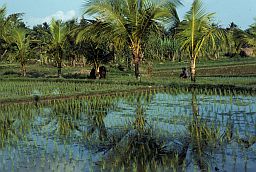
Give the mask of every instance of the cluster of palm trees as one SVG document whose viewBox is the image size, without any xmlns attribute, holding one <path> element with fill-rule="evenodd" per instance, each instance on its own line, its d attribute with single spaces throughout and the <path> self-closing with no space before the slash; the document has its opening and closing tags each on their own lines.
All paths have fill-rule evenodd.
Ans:
<svg viewBox="0 0 256 172">
<path fill-rule="evenodd" d="M 58 76 L 61 76 L 61 71 L 63 59 L 73 60 L 85 57 L 88 61 L 93 63 L 95 68 L 98 68 L 100 63 L 110 57 L 115 60 L 123 60 L 127 61 L 128 67 L 131 63 L 134 65 L 135 77 L 140 79 L 140 65 L 143 60 L 152 58 L 169 59 L 175 61 L 177 57 L 180 60 L 185 57 L 190 59 L 191 80 L 195 82 L 196 62 L 199 57 L 211 57 L 218 58 L 220 53 L 239 53 L 240 49 L 246 47 L 254 48 L 256 45 L 256 24 L 251 25 L 246 31 L 241 30 L 233 22 L 229 28 L 224 29 L 217 25 L 212 23 L 211 21 L 214 14 L 205 12 L 201 0 L 195 0 L 182 21 L 180 20 L 176 9 L 182 3 L 178 0 L 94 0 L 87 1 L 83 7 L 85 15 L 93 17 L 93 20 L 81 19 L 80 23 L 75 20 L 65 22 L 57 21 L 53 19 L 50 26 L 46 23 L 36 26 L 32 29 L 27 28 L 21 20 L 22 14 L 13 14 L 6 17 L 6 7 L 0 8 L 0 39 L 1 43 L 0 48 L 1 58 L 2 60 L 8 51 L 14 52 L 21 65 L 23 75 L 26 76 L 26 60 L 30 57 L 30 53 L 39 55 L 35 58 L 42 57 L 53 60 L 58 69 Z"/>
</svg>

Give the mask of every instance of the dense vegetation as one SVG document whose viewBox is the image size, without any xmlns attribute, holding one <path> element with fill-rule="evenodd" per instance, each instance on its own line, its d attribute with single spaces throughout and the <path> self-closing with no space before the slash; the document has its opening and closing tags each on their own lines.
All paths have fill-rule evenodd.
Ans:
<svg viewBox="0 0 256 172">
<path fill-rule="evenodd" d="M 227 29 L 211 22 L 214 14 L 205 11 L 201 0 L 195 0 L 182 21 L 176 10 L 181 4 L 180 0 L 90 0 L 83 5 L 84 15 L 80 20 L 62 21 L 54 19 L 49 23 L 43 23 L 30 28 L 23 23 L 21 13 L 6 15 L 6 7 L 0 7 L 0 171 L 62 171 L 211 171 L 253 171 L 256 163 L 256 137 L 255 133 L 256 119 L 256 21 L 247 30 L 241 30 L 233 21 Z M 107 68 L 107 79 L 101 79 L 99 70 L 102 65 Z M 183 67 L 190 68 L 190 77 L 179 77 Z"/>
<path fill-rule="evenodd" d="M 224 56 L 232 57 L 239 56 L 255 56 L 255 50 L 256 22 L 251 25 L 248 29 L 244 30 L 240 29 L 237 25 L 232 22 L 228 28 L 222 28 L 218 24 L 210 22 L 214 13 L 206 13 L 200 0 L 195 0 L 190 9 L 181 22 L 176 10 L 181 4 L 178 0 L 168 1 L 146 1 L 128 0 L 124 1 L 116 0 L 98 0 L 96 1 L 91 1 L 83 6 L 85 16 L 93 16 L 94 19 L 86 19 L 83 17 L 79 22 L 76 18 L 70 21 L 64 22 L 53 19 L 51 23 L 44 23 L 30 28 L 26 26 L 22 20 L 22 14 L 16 14 L 6 15 L 6 7 L 0 7 L 0 56 L 1 63 L 12 63 L 19 62 L 22 76 L 26 76 L 29 69 L 27 64 L 38 64 L 42 66 L 55 66 L 58 70 L 57 76 L 62 77 L 62 69 L 68 66 L 85 66 L 87 63 L 93 65 L 97 72 L 100 65 L 108 63 L 113 67 L 117 67 L 121 70 L 132 71 L 131 67 L 134 65 L 134 71 L 137 79 L 141 77 L 140 65 L 146 65 L 150 73 L 153 64 L 156 60 L 177 62 L 186 61 L 191 61 L 187 66 L 190 67 L 191 80 L 195 82 L 196 68 L 196 62 L 200 59 L 216 60 Z"/>
</svg>

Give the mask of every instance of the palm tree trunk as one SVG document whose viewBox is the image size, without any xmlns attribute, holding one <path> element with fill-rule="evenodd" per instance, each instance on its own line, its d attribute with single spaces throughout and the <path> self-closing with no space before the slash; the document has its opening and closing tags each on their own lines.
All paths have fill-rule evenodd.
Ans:
<svg viewBox="0 0 256 172">
<path fill-rule="evenodd" d="M 24 76 L 25 78 L 26 74 L 26 67 L 24 63 L 21 64 L 22 76 Z"/>
<path fill-rule="evenodd" d="M 57 65 L 58 71 L 58 76 L 60 79 L 61 75 L 62 71 L 61 73 L 62 64 L 61 60 L 59 60 Z"/>
<path fill-rule="evenodd" d="M 140 72 L 139 67 L 141 58 L 140 57 L 140 53 L 139 49 L 140 49 L 139 45 L 135 46 L 134 45 L 133 52 L 133 60 L 135 67 L 135 75 L 136 79 L 140 79 Z"/>
<path fill-rule="evenodd" d="M 195 60 L 193 57 L 191 60 L 190 72 L 191 74 L 191 81 L 195 82 L 196 80 L 196 70 L 195 66 L 196 68 L 195 64 Z"/>
<path fill-rule="evenodd" d="M 139 62 L 136 62 L 135 65 L 135 75 L 136 79 L 139 79 L 140 77 L 139 64 Z"/>
<path fill-rule="evenodd" d="M 175 51 L 176 52 L 172 52 L 172 62 L 174 62 L 175 61 L 177 52 Z"/>
<path fill-rule="evenodd" d="M 60 47 L 59 46 L 58 55 L 58 60 L 57 64 L 58 72 L 58 76 L 60 79 L 61 75 L 62 71 L 61 73 L 62 65 L 62 51 Z"/>
<path fill-rule="evenodd" d="M 20 54 L 20 60 L 21 68 L 22 76 L 26 76 L 26 68 L 25 64 L 24 55 L 21 51 Z"/>
</svg>

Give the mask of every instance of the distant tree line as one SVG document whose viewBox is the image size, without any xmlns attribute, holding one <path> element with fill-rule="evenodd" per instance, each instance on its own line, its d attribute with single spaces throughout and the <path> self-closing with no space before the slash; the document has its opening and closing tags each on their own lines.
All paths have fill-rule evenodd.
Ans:
<svg viewBox="0 0 256 172">
<path fill-rule="evenodd" d="M 27 27 L 22 20 L 22 13 L 6 15 L 6 7 L 0 7 L 0 60 L 9 62 L 18 61 L 21 67 L 22 75 L 26 77 L 26 64 L 30 62 L 56 66 L 58 76 L 61 77 L 63 65 L 75 66 L 79 65 L 92 64 L 96 70 L 102 63 L 124 64 L 129 70 L 134 66 L 135 77 L 140 79 L 140 64 L 154 60 L 168 60 L 175 61 L 190 60 L 191 81 L 195 81 L 196 71 L 196 62 L 198 58 L 216 59 L 224 55 L 233 57 L 237 55 L 246 56 L 250 56 L 255 55 L 256 39 L 256 20 L 248 29 L 244 30 L 240 29 L 235 23 L 231 22 L 228 28 L 223 28 L 217 24 L 212 22 L 213 13 L 209 13 L 205 12 L 201 0 L 195 0 L 182 21 L 179 17 L 176 8 L 182 3 L 177 0 L 164 0 L 160 1 L 152 0 L 145 1 L 135 0 L 94 0 L 86 3 L 83 7 L 84 11 L 84 16 L 91 16 L 95 19 L 85 19 L 83 16 L 80 20 L 76 19 L 64 22 L 54 19 L 49 23 L 44 23 L 37 25 L 32 28 Z"/>
</svg>

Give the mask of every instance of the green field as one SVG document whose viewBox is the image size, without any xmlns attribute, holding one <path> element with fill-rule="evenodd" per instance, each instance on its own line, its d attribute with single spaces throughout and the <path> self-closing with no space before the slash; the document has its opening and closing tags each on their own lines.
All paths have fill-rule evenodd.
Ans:
<svg viewBox="0 0 256 172">
<path fill-rule="evenodd" d="M 108 70 L 106 79 L 87 79 L 91 66 L 81 67 L 63 67 L 63 78 L 56 78 L 56 68 L 47 66 L 43 66 L 38 64 L 28 65 L 28 76 L 26 77 L 19 76 L 19 64 L 1 64 L 0 67 L 1 80 L 0 85 L 0 99 L 2 102 L 6 100 L 15 100 L 30 98 L 37 94 L 43 97 L 54 97 L 63 96 L 96 94 L 102 92 L 115 92 L 145 87 L 152 86 L 162 86 L 173 85 L 187 86 L 193 83 L 188 79 L 180 79 L 179 75 L 181 68 L 188 65 L 186 62 L 176 63 L 167 61 L 163 62 L 154 62 L 152 73 L 147 73 L 147 65 L 142 65 L 141 70 L 142 76 L 140 81 L 135 79 L 132 71 L 121 71 L 117 68 L 106 64 Z M 256 84 L 256 58 L 242 58 L 232 59 L 226 58 L 214 61 L 201 61 L 198 63 L 197 76 L 197 80 L 196 84 L 203 85 L 209 85 L 238 86 L 247 89 L 255 90 Z"/>
<path fill-rule="evenodd" d="M 203 5 L 212 3 L 201 0 L 160 0 L 84 0 L 80 2 L 71 1 L 60 4 L 44 0 L 37 0 L 42 10 L 37 10 L 37 15 L 31 14 L 29 8 L 35 7 L 24 0 L 16 3 L 16 8 L 7 1 L 5 5 L 0 2 L 0 172 L 28 171 L 35 172 L 47 171 L 74 172 L 139 172 L 214 171 L 218 172 L 235 171 L 255 172 L 256 166 L 256 18 L 245 28 L 232 21 L 227 25 L 214 18 L 214 12 L 209 11 Z M 238 17 L 225 14 L 224 19 L 231 19 L 239 23 Z M 178 9 L 182 6 L 188 10 L 183 17 Z M 69 5 L 73 9 L 67 12 L 62 5 Z M 76 11 L 75 3 L 80 3 L 80 12 Z M 55 7 L 59 9 L 56 13 L 52 13 Z M 252 16 L 242 16 L 252 20 Z M 240 13 L 245 14 L 242 7 Z M 236 1 L 231 5 L 238 5 Z"/>
</svg>

